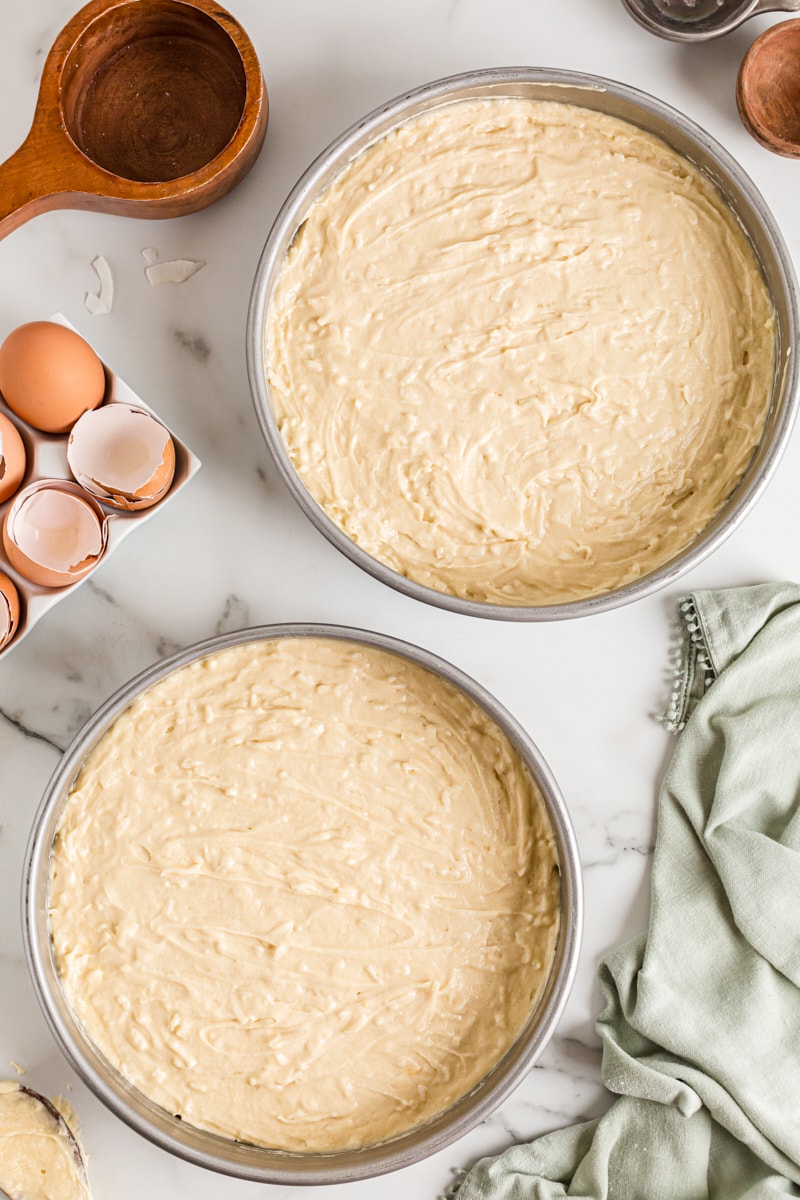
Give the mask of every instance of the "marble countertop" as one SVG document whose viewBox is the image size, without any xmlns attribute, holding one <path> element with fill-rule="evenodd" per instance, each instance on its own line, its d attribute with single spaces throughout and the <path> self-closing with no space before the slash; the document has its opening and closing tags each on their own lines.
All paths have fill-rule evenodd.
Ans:
<svg viewBox="0 0 800 1200">
<path fill-rule="evenodd" d="M 477 1157 L 574 1121 L 600 1114 L 610 1101 L 601 1084 L 595 972 L 603 952 L 643 927 L 658 781 L 671 748 L 670 736 L 651 717 L 667 698 L 674 599 L 690 588 L 800 577 L 800 543 L 794 526 L 800 504 L 800 434 L 796 435 L 764 497 L 733 537 L 675 588 L 613 612 L 567 623 L 515 625 L 468 619 L 421 604 L 383 587 L 334 550 L 302 515 L 271 464 L 254 416 L 245 369 L 245 324 L 252 278 L 264 240 L 281 201 L 305 166 L 338 132 L 382 101 L 431 79 L 474 68 L 523 64 L 595 72 L 650 91 L 698 121 L 739 159 L 766 197 L 796 258 L 800 258 L 799 164 L 774 157 L 753 142 L 738 123 L 734 98 L 735 73 L 748 44 L 776 18 L 761 17 L 719 42 L 689 48 L 658 41 L 633 24 L 618 0 L 327 0 L 228 0 L 260 55 L 270 95 L 270 125 L 262 155 L 242 186 L 212 208 L 189 217 L 152 223 L 81 212 L 50 213 L 29 222 L 0 243 L 0 332 L 59 310 L 93 343 L 101 355 L 204 461 L 199 476 L 0 661 L 0 1079 L 22 1063 L 27 1083 L 49 1094 L 66 1093 L 80 1114 L 96 1200 L 164 1200 L 182 1192 L 206 1200 L 288 1195 L 292 1189 L 232 1181 L 176 1160 L 123 1126 L 80 1083 L 56 1047 L 36 1004 L 24 959 L 18 913 L 21 867 L 32 816 L 59 754 L 92 711 L 131 676 L 174 649 L 221 632 L 266 622 L 329 621 L 380 630 L 417 643 L 449 659 L 489 688 L 529 730 L 556 774 L 572 814 L 582 855 L 586 895 L 585 937 L 575 987 L 553 1041 L 527 1079 L 492 1118 L 440 1154 L 394 1175 L 337 1188 L 341 1200 L 441 1196 Z M 29 129 L 43 56 L 74 9 L 74 0 L 15 6 L 5 0 L 0 41 L 0 158 L 11 154 Z M 151 245 L 165 258 L 201 259 L 206 266 L 182 285 L 150 286 L 141 250 Z M 111 265 L 116 291 L 111 315 L 92 317 L 83 296 L 97 287 L 91 261 L 100 253 Z M 310 1197 L 333 1196 L 332 1188 L 312 1188 Z"/>
</svg>

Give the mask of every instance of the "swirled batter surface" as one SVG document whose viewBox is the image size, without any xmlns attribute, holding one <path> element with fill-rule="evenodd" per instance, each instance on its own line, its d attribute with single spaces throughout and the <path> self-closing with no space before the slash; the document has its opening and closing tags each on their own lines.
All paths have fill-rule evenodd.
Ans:
<svg viewBox="0 0 800 1200">
<path fill-rule="evenodd" d="M 126 710 L 89 757 L 63 812 L 51 863 L 51 932 L 65 991 L 91 1039 L 125 1077 L 155 1102 L 194 1125 L 271 1148 L 320 1151 L 368 1144 L 405 1130 L 441 1111 L 472 1087 L 506 1050 L 530 1015 L 550 971 L 558 931 L 560 883 L 552 830 L 535 783 L 500 728 L 460 691 L 405 659 L 346 641 L 290 637 L 224 650 L 163 679 Z"/>
<path fill-rule="evenodd" d="M 0 1081 L 0 1189 L 15 1200 L 91 1200 L 79 1147 L 58 1109 L 49 1107 L 36 1095 L 12 1081 Z"/>
<path fill-rule="evenodd" d="M 442 592 L 496 604 L 537 605 L 581 599 L 630 583 L 670 560 L 707 526 L 735 487 L 760 437 L 771 392 L 775 341 L 771 305 L 753 250 L 722 197 L 705 177 L 661 141 L 626 122 L 572 104 L 502 98 L 450 104 L 410 121 L 355 158 L 310 210 L 285 262 L 266 323 L 268 374 L 276 417 L 293 464 L 314 499 L 361 548 L 402 575 Z"/>
</svg>

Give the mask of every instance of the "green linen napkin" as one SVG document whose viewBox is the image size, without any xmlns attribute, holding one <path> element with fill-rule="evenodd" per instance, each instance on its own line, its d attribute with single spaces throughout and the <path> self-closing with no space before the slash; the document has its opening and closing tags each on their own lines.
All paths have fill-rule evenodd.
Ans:
<svg viewBox="0 0 800 1200">
<path fill-rule="evenodd" d="M 592 1200 L 758 1200 L 800 1195 L 800 678 L 800 586 L 783 584 L 694 593 L 679 605 L 684 644 L 668 724 L 682 731 L 660 793 L 649 930 L 605 957 L 598 974 L 606 1005 L 596 1024 L 603 1042 L 603 1082 L 619 1097 L 601 1119 L 563 1130 L 478 1163 L 458 1189 L 458 1200 L 544 1200 L 566 1196 Z"/>
</svg>

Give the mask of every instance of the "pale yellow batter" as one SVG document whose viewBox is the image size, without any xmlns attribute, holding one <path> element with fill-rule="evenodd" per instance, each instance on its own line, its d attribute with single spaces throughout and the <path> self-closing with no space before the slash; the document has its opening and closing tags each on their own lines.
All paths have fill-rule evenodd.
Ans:
<svg viewBox="0 0 800 1200">
<path fill-rule="evenodd" d="M 551 826 L 532 777 L 498 726 L 463 693 L 402 658 L 346 641 L 291 638 L 225 650 L 165 678 L 128 709 L 93 751 L 66 805 L 53 852 L 50 895 L 52 936 L 65 991 L 92 1040 L 129 1081 L 160 1105 L 196 1126 L 269 1147 L 321 1151 L 372 1143 L 410 1128 L 444 1109 L 473 1086 L 507 1049 L 532 1011 L 551 968 L 559 922 L 560 880 Z"/>
<path fill-rule="evenodd" d="M 269 383 L 282 436 L 303 483 L 332 519 L 365 551 L 407 577 L 442 592 L 495 604 L 542 605 L 606 593 L 667 563 L 710 523 L 739 480 L 762 430 L 771 390 L 774 353 L 773 313 L 753 251 L 724 201 L 707 179 L 659 140 L 628 123 L 574 105 L 503 98 L 455 103 L 412 120 L 356 158 L 312 207 L 283 267 L 266 328 Z"/>
<path fill-rule="evenodd" d="M 91 1200 L 79 1147 L 63 1118 L 14 1081 L 0 1081 L 0 1189 L 13 1200 Z"/>
</svg>

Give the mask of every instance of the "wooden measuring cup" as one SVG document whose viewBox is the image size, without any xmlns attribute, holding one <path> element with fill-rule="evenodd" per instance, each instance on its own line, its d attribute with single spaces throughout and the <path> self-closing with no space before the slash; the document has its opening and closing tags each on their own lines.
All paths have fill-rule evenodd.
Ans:
<svg viewBox="0 0 800 1200">
<path fill-rule="evenodd" d="M 0 238 L 45 210 L 77 208 L 145 218 L 175 217 L 201 209 L 230 191 L 252 166 L 264 140 L 268 115 L 267 94 L 255 49 L 237 21 L 213 0 L 91 0 L 59 33 L 45 62 L 31 131 L 21 147 L 0 168 Z"/>
<path fill-rule="evenodd" d="M 740 67 L 737 82 L 736 96 L 738 109 L 745 128 L 766 148 L 785 157 L 800 159 L 800 20 L 790 20 L 774 25 L 760 35 L 751 45 Z"/>
</svg>

